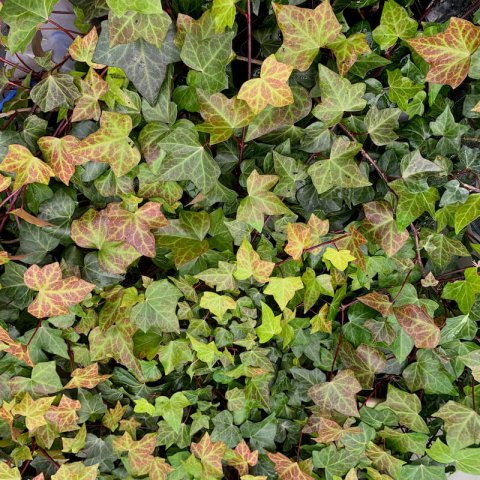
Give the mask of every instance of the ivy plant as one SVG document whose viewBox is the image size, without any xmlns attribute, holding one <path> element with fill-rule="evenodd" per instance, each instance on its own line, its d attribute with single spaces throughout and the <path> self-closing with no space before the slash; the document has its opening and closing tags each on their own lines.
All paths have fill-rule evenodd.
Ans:
<svg viewBox="0 0 480 480">
<path fill-rule="evenodd" d="M 480 476 L 480 348 L 477 325 L 480 318 L 479 236 L 473 224 L 480 216 L 480 29 L 474 9 L 441 23 L 427 22 L 428 13 L 411 0 L 311 1 L 289 0 L 72 0 L 75 32 L 51 20 L 55 0 L 4 0 L 0 15 L 8 30 L 3 40 L 7 53 L 0 81 L 5 95 L 0 121 L 0 479 L 56 480 L 267 480 L 442 480 L 456 470 Z M 58 28 L 73 40 L 64 59 L 55 64 L 51 51 L 34 58 L 35 67 L 22 61 L 22 53 L 45 28 Z"/>
</svg>

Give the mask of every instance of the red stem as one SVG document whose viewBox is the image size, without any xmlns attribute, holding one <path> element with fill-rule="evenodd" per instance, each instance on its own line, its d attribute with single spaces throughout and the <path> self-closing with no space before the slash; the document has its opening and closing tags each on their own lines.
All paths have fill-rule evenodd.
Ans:
<svg viewBox="0 0 480 480">
<path fill-rule="evenodd" d="M 12 67 L 22 71 L 27 74 L 32 72 L 32 70 L 31 69 L 27 69 L 21 65 L 19 65 L 6 59 L 2 57 L 0 57 L 0 63 L 4 63 Z"/>
<path fill-rule="evenodd" d="M 75 38 L 76 37 L 72 34 L 74 33 L 78 35 L 82 35 L 81 34 L 80 32 L 74 32 L 66 29 L 56 22 L 51 19 L 48 19 L 48 23 L 50 23 L 54 25 L 60 30 L 70 37 L 73 41 Z"/>
</svg>

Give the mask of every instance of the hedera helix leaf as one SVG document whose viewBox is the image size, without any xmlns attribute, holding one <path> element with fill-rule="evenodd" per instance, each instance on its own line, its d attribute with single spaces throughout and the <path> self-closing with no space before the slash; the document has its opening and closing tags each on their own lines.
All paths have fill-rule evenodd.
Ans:
<svg viewBox="0 0 480 480">
<path fill-rule="evenodd" d="M 364 55 L 371 52 L 364 33 L 355 33 L 347 37 L 341 34 L 338 35 L 336 39 L 329 43 L 327 46 L 334 54 L 336 59 L 338 71 L 341 76 L 345 76 L 356 61 L 360 55 Z"/>
<path fill-rule="evenodd" d="M 214 160 L 211 155 L 202 145 L 199 140 L 198 136 L 191 123 L 181 123 L 174 127 L 173 130 L 162 139 L 159 144 L 160 147 L 166 155 L 164 159 L 160 162 L 159 173 L 163 180 L 178 181 L 185 180 L 189 180 L 195 184 L 204 194 L 210 191 L 220 175 L 220 168 Z"/>
<path fill-rule="evenodd" d="M 321 103 L 314 108 L 312 113 L 323 122 L 326 127 L 334 125 L 342 119 L 344 113 L 348 111 L 360 111 L 364 109 L 367 101 L 362 98 L 365 93 L 366 85 L 363 83 L 352 84 L 348 79 L 342 78 L 337 74 L 323 65 L 319 65 L 319 83 L 321 94 Z"/>
<path fill-rule="evenodd" d="M 31 154 L 27 148 L 21 145 L 13 144 L 9 146 L 7 155 L 4 158 L 0 165 L 0 170 L 6 172 L 15 174 L 15 181 L 13 187 L 15 190 L 25 185 L 33 183 L 40 183 L 48 185 L 50 178 L 55 175 L 54 171 L 45 163 Z"/>
<path fill-rule="evenodd" d="M 100 118 L 102 113 L 99 101 L 108 93 L 108 84 L 92 69 L 90 69 L 85 78 L 80 80 L 81 90 L 82 96 L 77 99 L 72 115 L 72 121 L 77 122 L 79 121 L 92 119 L 98 121 Z"/>
<path fill-rule="evenodd" d="M 110 222 L 105 210 L 97 212 L 91 208 L 79 219 L 73 221 L 71 228 L 71 236 L 73 241 L 80 247 L 99 250 L 98 260 L 101 266 L 106 270 L 112 273 L 124 273 L 129 265 L 141 255 L 134 247 L 123 241 L 115 241 L 110 235 Z"/>
<path fill-rule="evenodd" d="M 31 89 L 31 99 L 39 106 L 42 111 L 47 112 L 51 111 L 59 107 L 66 107 L 71 108 L 75 100 L 80 97 L 80 93 L 78 89 L 74 84 L 73 77 L 67 74 L 51 74 L 42 80 Z"/>
<path fill-rule="evenodd" d="M 445 31 L 435 35 L 408 40 L 408 44 L 429 64 L 430 68 L 425 79 L 432 83 L 449 85 L 453 88 L 458 87 L 466 77 L 470 64 L 470 57 L 480 45 L 480 28 L 463 19 L 452 17 Z"/>
<path fill-rule="evenodd" d="M 249 106 L 253 113 L 257 114 L 261 111 L 268 105 L 275 107 L 282 107 L 294 103 L 293 94 L 287 83 L 293 68 L 276 60 L 275 55 L 270 55 L 263 63 L 261 68 L 260 77 L 249 80 L 242 84 L 238 94 L 238 98 L 245 101 Z"/>
<path fill-rule="evenodd" d="M 237 221 L 244 221 L 252 227 L 261 232 L 263 228 L 264 218 L 265 215 L 273 215 L 288 214 L 292 213 L 275 194 L 270 191 L 278 181 L 278 177 L 274 175 L 260 175 L 255 169 L 247 179 L 247 186 L 248 196 L 242 200 L 239 206 L 237 217 Z"/>
<path fill-rule="evenodd" d="M 140 38 L 160 49 L 166 37 L 169 28 L 171 24 L 171 20 L 169 15 L 163 11 L 159 13 L 145 14 L 132 11 L 129 11 L 119 15 L 112 13 L 109 17 L 109 41 L 111 47 L 122 44 L 126 44 L 134 42 Z"/>
<path fill-rule="evenodd" d="M 86 35 L 82 36 L 77 36 L 74 40 L 69 47 L 69 53 L 73 59 L 80 62 L 84 62 L 91 67 L 95 69 L 100 69 L 105 67 L 105 65 L 92 62 L 93 57 L 98 41 L 98 33 L 96 28 L 94 26 Z"/>
<path fill-rule="evenodd" d="M 308 69 L 318 53 L 320 48 L 333 41 L 341 31 L 341 26 L 335 16 L 329 0 L 324 0 L 313 10 L 311 9 L 273 3 L 274 12 L 283 35 L 283 43 L 276 55 L 279 61 L 290 65 L 298 70 L 304 71 Z"/>
<path fill-rule="evenodd" d="M 406 9 L 393 0 L 387 0 L 384 5 L 381 16 L 380 25 L 375 28 L 372 33 L 373 39 L 382 49 L 386 49 L 395 45 L 398 39 L 408 39 L 414 37 L 417 31 L 418 24 L 415 19 L 411 18 L 410 17 Z"/>
<path fill-rule="evenodd" d="M 31 314 L 38 318 L 42 318 L 56 316 L 65 314 L 69 312 L 69 308 L 83 301 L 85 298 L 95 286 L 94 285 L 74 276 L 63 278 L 59 263 L 53 263 L 40 268 L 36 265 L 33 265 L 25 272 L 24 277 L 25 284 L 31 289 L 39 292 L 33 302 L 29 305 L 28 310 Z"/>
<path fill-rule="evenodd" d="M 308 172 L 318 193 L 321 194 L 336 187 L 345 188 L 358 188 L 367 186 L 371 184 L 362 174 L 354 159 L 354 158 L 361 149 L 361 145 L 355 142 L 351 142 L 341 137 L 336 137 L 331 149 L 329 158 L 326 160 L 321 160 L 309 167 Z"/>
<path fill-rule="evenodd" d="M 117 15 L 124 15 L 128 11 L 132 11 L 141 13 L 146 14 L 157 14 L 162 12 L 162 7 L 161 2 L 157 2 L 156 0 L 107 0 L 107 3 L 110 9 Z"/>
<path fill-rule="evenodd" d="M 104 162 L 110 165 L 115 175 L 119 177 L 127 173 L 140 162 L 140 152 L 128 136 L 132 129 L 132 119 L 127 115 L 114 112 L 103 112 L 100 122 L 100 128 L 81 141 L 79 145 L 71 153 L 87 159 L 91 161 Z"/>
<path fill-rule="evenodd" d="M 197 94 L 199 102 L 200 112 L 205 121 L 204 123 L 197 125 L 196 130 L 210 134 L 210 143 L 215 144 L 223 142 L 232 136 L 235 129 L 247 126 L 256 115 L 251 110 L 246 102 L 237 97 L 229 99 L 221 93 L 216 93 L 210 96 L 206 95 L 203 91 L 198 89 Z"/>
<path fill-rule="evenodd" d="M 2 19 L 9 25 L 10 29 L 7 39 L 9 49 L 13 55 L 18 51 L 23 52 L 31 41 L 35 34 L 39 25 L 46 22 L 52 11 L 56 2 L 55 0 L 27 0 L 19 2 L 18 0 L 8 0 L 3 4 L 2 13 Z"/>
</svg>

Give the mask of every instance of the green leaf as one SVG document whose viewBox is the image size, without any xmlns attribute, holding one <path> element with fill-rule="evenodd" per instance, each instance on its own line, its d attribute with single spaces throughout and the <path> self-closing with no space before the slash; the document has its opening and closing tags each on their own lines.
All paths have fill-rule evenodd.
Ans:
<svg viewBox="0 0 480 480">
<path fill-rule="evenodd" d="M 373 34 L 374 41 L 384 50 L 394 45 L 398 39 L 406 39 L 414 37 L 417 31 L 418 25 L 415 19 L 411 18 L 406 9 L 394 1 L 392 0 L 387 0 L 384 5 L 379 26 L 374 29 Z"/>
<path fill-rule="evenodd" d="M 205 121 L 204 123 L 200 124 L 196 127 L 198 131 L 205 132 L 210 134 L 210 144 L 216 144 L 224 141 L 232 136 L 235 129 L 247 126 L 253 119 L 255 115 L 250 109 L 246 102 L 236 97 L 229 99 L 219 92 L 209 96 L 201 90 L 197 90 L 197 95 L 199 102 L 200 112 Z"/>
<path fill-rule="evenodd" d="M 223 318 L 224 314 L 229 310 L 234 310 L 236 307 L 236 303 L 234 299 L 226 295 L 219 295 L 215 293 L 211 292 L 205 292 L 202 297 L 200 301 L 200 307 L 207 309 L 217 317 L 220 322 Z"/>
<path fill-rule="evenodd" d="M 159 281 L 150 283 L 146 289 L 144 302 L 135 306 L 132 311 L 131 318 L 142 331 L 146 332 L 150 330 L 154 330 L 162 332 L 178 332 L 179 328 L 178 319 L 176 315 L 176 308 L 179 299 L 182 295 L 180 291 L 166 280 Z"/>
<path fill-rule="evenodd" d="M 301 8 L 294 6 L 273 3 L 273 7 L 279 27 L 282 32 L 283 38 L 283 43 L 276 55 L 279 61 L 291 65 L 297 69 L 303 71 L 307 70 L 317 55 L 320 48 L 333 41 L 341 31 L 341 27 L 328 0 L 319 4 L 315 9 L 305 8 Z"/>
<path fill-rule="evenodd" d="M 475 301 L 476 294 L 480 292 L 480 278 L 477 272 L 477 268 L 475 267 L 465 269 L 464 276 L 465 280 L 459 280 L 452 283 L 447 283 L 444 288 L 442 294 L 442 298 L 455 301 L 463 313 L 469 313 Z"/>
<path fill-rule="evenodd" d="M 473 444 L 478 444 L 480 441 L 480 416 L 472 409 L 454 401 L 447 401 L 434 415 L 444 421 L 447 438 L 447 443 L 452 452 L 460 450 Z"/>
<path fill-rule="evenodd" d="M 385 201 L 377 201 L 364 204 L 365 219 L 363 223 L 365 228 L 365 233 L 375 242 L 380 245 L 388 256 L 393 256 L 398 252 L 409 238 L 407 230 L 398 231 L 396 222 L 395 222 L 391 208 Z"/>
<path fill-rule="evenodd" d="M 205 193 L 211 190 L 216 182 L 220 174 L 220 169 L 209 152 L 202 146 L 191 122 L 180 123 L 168 134 L 160 141 L 159 146 L 166 155 L 161 162 L 158 172 L 163 180 L 176 181 L 189 180 L 196 185 L 198 189 Z"/>
<path fill-rule="evenodd" d="M 301 277 L 287 277 L 283 278 L 279 277 L 271 277 L 267 286 L 264 290 L 264 294 L 272 295 L 282 311 L 283 311 L 288 303 L 294 296 L 296 291 L 303 289 L 303 283 Z"/>
<path fill-rule="evenodd" d="M 237 216 L 237 221 L 243 221 L 254 228 L 259 232 L 263 230 L 264 218 L 265 215 L 273 215 L 290 214 L 292 213 L 275 194 L 269 191 L 274 187 L 278 180 L 278 177 L 274 175 L 261 175 L 254 169 L 247 180 L 247 188 L 248 196 L 241 201 L 238 209 Z"/>
<path fill-rule="evenodd" d="M 29 377 L 17 376 L 13 377 L 10 381 L 10 388 L 12 389 L 12 393 L 23 392 L 27 392 L 32 395 L 40 397 L 61 391 L 63 387 L 59 376 L 56 370 L 56 365 L 54 361 L 49 362 L 37 363 L 31 371 Z"/>
<path fill-rule="evenodd" d="M 440 198 L 438 191 L 435 187 L 431 187 L 425 190 L 421 190 L 420 188 L 410 189 L 407 183 L 402 180 L 397 180 L 389 183 L 390 187 L 394 190 L 398 197 L 398 202 L 396 214 L 397 218 L 397 226 L 400 231 L 403 230 L 415 220 L 421 216 L 424 212 L 428 212 L 433 217 L 435 214 L 435 204 Z"/>
<path fill-rule="evenodd" d="M 275 316 L 273 312 L 269 306 L 262 302 L 261 304 L 262 308 L 261 325 L 256 328 L 256 332 L 259 338 L 259 343 L 265 343 L 272 339 L 274 336 L 278 335 L 282 332 L 281 319 L 281 315 Z"/>
<path fill-rule="evenodd" d="M 228 80 L 225 71 L 231 52 L 234 32 L 232 31 L 214 35 L 205 36 L 196 29 L 192 29 L 186 34 L 180 54 L 181 60 L 191 69 L 188 75 L 188 85 L 204 90 L 208 95 L 225 89 L 228 85 Z"/>
<path fill-rule="evenodd" d="M 367 102 L 363 98 L 367 86 L 363 83 L 352 84 L 347 78 L 342 78 L 337 74 L 324 66 L 319 64 L 319 83 L 321 95 L 321 102 L 313 109 L 312 113 L 328 127 L 336 124 L 342 119 L 344 112 L 362 111 L 365 107 Z"/>
<path fill-rule="evenodd" d="M 380 110 L 376 106 L 370 108 L 364 120 L 367 131 L 373 143 L 378 146 L 387 145 L 394 141 L 399 136 L 394 132 L 399 126 L 398 120 L 401 113 L 400 109 L 388 108 Z"/>
<path fill-rule="evenodd" d="M 293 103 L 284 107 L 276 107 L 268 106 L 261 112 L 257 116 L 248 127 L 246 137 L 246 141 L 250 141 L 274 131 L 286 126 L 290 126 L 304 118 L 310 113 L 311 107 L 311 100 L 306 90 L 298 85 L 291 87 L 293 95 Z"/>
<path fill-rule="evenodd" d="M 429 430 L 423 418 L 419 414 L 422 408 L 421 402 L 417 395 L 408 393 L 401 390 L 390 384 L 388 385 L 388 389 L 386 401 L 381 404 L 378 408 L 388 408 L 394 411 L 398 418 L 400 423 L 412 430 L 422 433 L 429 433 Z"/>
<path fill-rule="evenodd" d="M 48 112 L 60 107 L 72 108 L 76 99 L 78 99 L 81 95 L 77 87 L 76 87 L 72 76 L 67 74 L 50 74 L 34 86 L 30 93 L 32 99 L 39 107 L 44 112 Z"/>
<path fill-rule="evenodd" d="M 128 11 L 132 11 L 141 13 L 146 14 L 156 14 L 162 12 L 162 7 L 161 3 L 154 0 L 107 0 L 107 3 L 110 9 L 117 15 L 124 15 Z"/>
<path fill-rule="evenodd" d="M 32 40 L 36 32 L 39 25 L 47 21 L 53 10 L 56 0 L 6 0 L 3 5 L 1 13 L 3 21 L 7 23 L 10 27 L 7 40 L 9 51 L 13 54 L 19 51 L 23 52 Z"/>
<path fill-rule="evenodd" d="M 123 45 L 118 45 L 112 48 L 110 46 L 108 22 L 103 22 L 98 43 L 93 60 L 96 62 L 121 68 L 139 91 L 152 106 L 155 103 L 167 71 L 168 65 L 179 60 L 179 53 L 173 42 L 173 31 L 170 29 L 161 48 L 159 49 L 142 39 Z"/>
<path fill-rule="evenodd" d="M 459 233 L 466 226 L 477 219 L 480 215 L 480 194 L 470 194 L 466 202 L 460 205 L 455 208 L 455 233 Z"/>
<path fill-rule="evenodd" d="M 390 100 L 394 102 L 406 113 L 412 105 L 411 100 L 413 100 L 418 94 L 424 90 L 424 85 L 415 83 L 409 77 L 404 77 L 399 69 L 387 71 L 388 81 L 389 86 L 388 93 Z M 423 114 L 423 108 L 421 112 Z"/>
<path fill-rule="evenodd" d="M 419 350 L 416 355 L 417 361 L 406 367 L 402 374 L 406 382 L 408 387 L 412 392 L 424 389 L 426 394 L 436 394 L 455 395 L 458 391 L 452 384 L 452 380 L 443 367 L 437 357 L 434 356 L 431 351 L 425 350 Z"/>
<path fill-rule="evenodd" d="M 226 27 L 231 28 L 233 25 L 235 20 L 236 10 L 235 4 L 239 1 L 237 0 L 214 0 L 212 6 L 211 12 L 215 22 L 216 28 L 216 32 L 219 33 L 223 32 Z"/>
<path fill-rule="evenodd" d="M 360 188 L 372 184 L 363 175 L 356 163 L 354 158 L 361 149 L 361 145 L 355 142 L 351 142 L 340 137 L 336 137 L 331 149 L 329 158 L 326 160 L 321 160 L 309 167 L 308 172 L 318 193 L 321 194 L 335 187 L 346 188 Z"/>
<path fill-rule="evenodd" d="M 228 446 L 226 447 L 232 448 L 236 447 L 242 439 L 239 428 L 233 423 L 233 416 L 229 411 L 223 410 L 212 419 L 214 426 L 211 436 L 212 441 L 217 442 L 222 442 Z"/>
</svg>

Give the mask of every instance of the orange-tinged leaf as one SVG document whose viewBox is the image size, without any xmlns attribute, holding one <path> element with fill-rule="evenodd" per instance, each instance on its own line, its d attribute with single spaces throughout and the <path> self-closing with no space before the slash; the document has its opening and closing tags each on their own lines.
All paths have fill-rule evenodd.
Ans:
<svg viewBox="0 0 480 480">
<path fill-rule="evenodd" d="M 287 229 L 287 234 L 288 242 L 285 248 L 285 252 L 289 255 L 295 260 L 299 260 L 303 254 L 303 250 L 311 246 L 312 240 L 311 230 L 309 226 L 302 223 L 289 223 Z"/>
<path fill-rule="evenodd" d="M 122 437 L 115 437 L 112 443 L 114 450 L 120 453 L 124 452 L 128 452 L 128 461 L 131 472 L 134 476 L 146 475 L 149 471 L 154 458 L 152 455 L 156 445 L 157 434 L 153 433 L 147 434 L 141 440 L 135 441 L 126 431 Z"/>
<path fill-rule="evenodd" d="M 239 280 L 245 280 L 253 276 L 256 281 L 260 283 L 264 283 L 268 282 L 273 270 L 275 266 L 274 262 L 265 261 L 261 259 L 259 254 L 255 251 L 249 241 L 245 237 L 237 252 L 237 267 L 234 276 Z"/>
<path fill-rule="evenodd" d="M 100 119 L 102 112 L 98 101 L 107 93 L 109 88 L 107 82 L 100 77 L 93 69 L 90 69 L 85 78 L 80 80 L 80 86 L 82 95 L 76 100 L 75 107 L 72 113 L 71 121 L 74 122 L 91 119 L 97 121 Z"/>
<path fill-rule="evenodd" d="M 27 346 L 22 344 L 17 341 L 13 340 L 9 335 L 7 331 L 0 326 L 0 350 L 8 353 L 30 366 L 33 366 L 33 363 L 30 357 Z"/>
<path fill-rule="evenodd" d="M 414 305 L 406 305 L 399 307 L 394 307 L 394 313 L 397 320 L 402 328 L 412 339 L 417 348 L 435 348 L 438 344 L 440 340 L 440 329 L 435 325 L 434 321 L 427 312 L 425 308 Z"/>
<path fill-rule="evenodd" d="M 338 71 L 341 76 L 345 76 L 356 61 L 359 55 L 366 54 L 371 52 L 364 33 L 354 33 L 347 38 L 341 34 L 332 42 L 327 45 L 328 48 L 332 50 L 336 58 Z"/>
<path fill-rule="evenodd" d="M 357 407 L 356 394 L 362 390 L 361 386 L 351 370 L 341 370 L 330 382 L 314 385 L 309 389 L 308 394 L 313 401 L 317 405 L 327 412 L 335 411 L 347 416 L 359 416 Z"/>
<path fill-rule="evenodd" d="M 359 301 L 382 314 L 385 318 L 386 317 L 393 314 L 392 303 L 387 295 L 382 294 L 377 292 L 372 292 L 358 298 Z"/>
<path fill-rule="evenodd" d="M 60 138 L 45 136 L 40 138 L 37 143 L 45 159 L 51 167 L 58 178 L 64 183 L 68 185 L 71 178 L 75 171 L 75 167 L 85 163 L 87 159 L 75 154 L 75 149 L 79 147 L 81 141 L 70 135 Z"/>
<path fill-rule="evenodd" d="M 292 462 L 289 458 L 284 455 L 280 453 L 274 453 L 266 452 L 268 457 L 275 465 L 275 470 L 278 475 L 280 480 L 313 480 L 313 477 L 301 470 L 299 464 L 296 462 Z"/>
<path fill-rule="evenodd" d="M 234 450 L 227 452 L 226 457 L 228 465 L 234 467 L 238 472 L 240 476 L 247 475 L 249 471 L 249 467 L 255 466 L 258 462 L 258 450 L 252 451 L 251 450 L 243 438 L 240 443 L 236 446 Z"/>
<path fill-rule="evenodd" d="M 125 175 L 140 162 L 141 156 L 138 149 L 128 135 L 131 131 L 133 126 L 132 119 L 129 115 L 115 112 L 104 111 L 101 116 L 99 129 L 81 141 L 79 146 L 72 151 L 73 154 L 86 158 L 91 161 L 98 162 L 104 162 L 109 164 L 114 174 L 118 177 Z"/>
<path fill-rule="evenodd" d="M 118 401 L 113 409 L 109 408 L 102 419 L 102 424 L 113 432 L 118 428 L 120 421 L 124 415 L 128 407 L 123 405 Z"/>
<path fill-rule="evenodd" d="M 70 307 L 80 303 L 90 292 L 96 286 L 74 276 L 62 278 L 62 273 L 59 262 L 40 267 L 36 264 L 28 268 L 24 275 L 24 283 L 31 289 L 39 292 L 36 298 L 28 307 L 28 312 L 32 315 L 38 318 L 43 318 L 67 314 Z"/>
<path fill-rule="evenodd" d="M 73 221 L 71 227 L 71 239 L 79 246 L 85 248 L 95 248 L 99 250 L 98 255 L 98 259 L 100 266 L 109 272 L 120 274 L 125 272 L 130 264 L 142 255 L 135 248 L 123 241 L 114 241 L 109 235 L 109 219 L 106 210 L 98 211 L 90 209 L 79 219 Z"/>
<path fill-rule="evenodd" d="M 149 465 L 149 480 L 167 480 L 168 474 L 173 470 L 171 466 L 167 463 L 166 463 L 165 459 L 158 457 L 153 457 Z"/>
<path fill-rule="evenodd" d="M 277 59 L 301 71 L 307 70 L 317 55 L 320 48 L 334 41 L 340 32 L 341 27 L 330 4 L 329 0 L 325 0 L 314 9 L 302 8 L 294 6 L 273 3 L 273 7 L 277 20 L 278 25 L 283 35 L 283 44 L 276 53 Z"/>
<path fill-rule="evenodd" d="M 154 202 L 147 202 L 134 213 L 120 207 L 120 203 L 111 203 L 107 205 L 106 213 L 108 220 L 108 236 L 110 240 L 117 241 L 124 241 L 136 249 L 140 254 L 150 257 L 154 257 L 156 252 L 155 245 L 155 239 L 150 230 L 159 228 L 167 225 L 167 221 L 160 208 L 161 204 Z"/>
<path fill-rule="evenodd" d="M 234 97 L 230 99 L 221 93 L 215 93 L 209 96 L 201 90 L 196 90 L 200 108 L 200 112 L 205 122 L 196 126 L 197 131 L 205 132 L 210 134 L 210 144 L 216 144 L 225 141 L 233 135 L 234 129 L 245 127 L 252 121 L 255 115 L 250 108 L 247 103 L 238 97 Z"/>
<path fill-rule="evenodd" d="M 0 165 L 0 170 L 15 174 L 14 190 L 31 183 L 39 183 L 48 185 L 50 180 L 55 174 L 49 165 L 48 165 L 38 158 L 32 155 L 30 151 L 22 145 L 13 144 L 8 146 L 8 152 Z"/>
<path fill-rule="evenodd" d="M 78 368 L 74 370 L 71 374 L 71 380 L 66 384 L 64 388 L 67 389 L 79 388 L 90 389 L 94 388 L 95 386 L 111 377 L 111 375 L 102 375 L 98 373 L 98 363 L 93 363 L 83 368 Z"/>
<path fill-rule="evenodd" d="M 25 417 L 25 424 L 30 432 L 42 426 L 48 424 L 45 415 L 49 409 L 55 397 L 45 397 L 33 400 L 29 393 L 26 393 L 20 402 L 15 405 L 12 410 L 12 413 L 16 415 L 20 415 Z"/>
<path fill-rule="evenodd" d="M 77 424 L 78 419 L 77 412 L 81 407 L 79 400 L 73 400 L 68 397 L 63 395 L 58 406 L 52 406 L 45 415 L 45 417 L 49 422 L 53 424 L 58 432 L 67 432 L 76 430 L 80 427 Z"/>
<path fill-rule="evenodd" d="M 480 45 L 480 28 L 463 19 L 452 17 L 446 30 L 430 37 L 423 37 L 407 40 L 407 43 L 429 64 L 430 68 L 426 77 L 426 80 L 432 83 L 449 85 L 453 88 L 458 87 L 463 81 L 467 75 L 470 65 L 470 58 Z"/>
<path fill-rule="evenodd" d="M 293 94 L 288 84 L 288 80 L 294 67 L 279 62 L 272 53 L 263 63 L 261 68 L 260 77 L 246 81 L 241 87 L 238 94 L 238 98 L 245 101 L 256 115 L 268 105 L 276 107 L 281 107 L 293 103 Z"/>
<path fill-rule="evenodd" d="M 98 469 L 99 465 L 97 464 L 90 466 L 85 466 L 83 462 L 76 462 L 72 463 L 66 463 L 60 466 L 59 470 L 50 478 L 53 480 L 96 480 L 97 478 Z"/>
<path fill-rule="evenodd" d="M 39 227 L 46 227 L 48 226 L 53 227 L 54 225 L 29 213 L 22 208 L 18 208 L 11 211 L 9 213 L 16 216 L 17 217 L 22 219 L 28 223 L 32 224 Z"/>
<path fill-rule="evenodd" d="M 314 439 L 317 443 L 321 443 L 328 444 L 340 440 L 344 432 L 343 428 L 339 424 L 333 420 L 324 417 L 320 417 L 318 422 L 318 426 L 317 435 Z"/>
<path fill-rule="evenodd" d="M 226 450 L 226 445 L 222 442 L 212 442 L 208 433 L 205 433 L 201 440 L 197 443 L 191 443 L 191 450 L 194 455 L 201 460 L 205 477 L 219 477 L 223 476 L 222 460 Z"/>
<path fill-rule="evenodd" d="M 96 69 L 100 69 L 105 67 L 105 65 L 94 63 L 92 61 L 93 55 L 95 51 L 98 41 L 98 34 L 95 26 L 89 33 L 82 37 L 80 36 L 76 37 L 69 47 L 69 52 L 72 58 L 77 61 L 87 63 L 91 67 Z"/>
<path fill-rule="evenodd" d="M 0 174 L 0 192 L 2 192 L 6 190 L 10 185 L 12 180 L 10 177 Z"/>
</svg>

